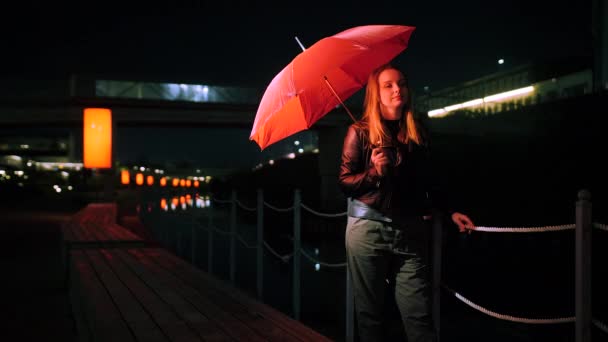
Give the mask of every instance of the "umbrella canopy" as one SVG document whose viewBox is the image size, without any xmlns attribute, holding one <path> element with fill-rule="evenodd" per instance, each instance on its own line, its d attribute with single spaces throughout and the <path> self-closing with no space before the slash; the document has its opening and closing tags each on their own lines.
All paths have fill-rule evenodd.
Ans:
<svg viewBox="0 0 608 342">
<path fill-rule="evenodd" d="M 371 25 L 355 27 L 323 39 L 301 53 L 278 74 L 274 78 L 267 88 L 261 100 L 249 139 L 256 141 L 262 150 L 273 143 L 306 129 L 364 86 L 370 73 L 377 67 L 390 61 L 407 47 L 409 39 L 415 28 L 410 26 L 390 25 Z"/>
</svg>

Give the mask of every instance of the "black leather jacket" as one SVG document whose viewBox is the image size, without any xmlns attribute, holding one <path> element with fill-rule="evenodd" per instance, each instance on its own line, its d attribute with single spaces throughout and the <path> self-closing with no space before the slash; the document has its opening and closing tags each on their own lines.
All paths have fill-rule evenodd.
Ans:
<svg viewBox="0 0 608 342">
<path fill-rule="evenodd" d="M 400 163 L 392 167 L 386 175 L 380 176 L 371 163 L 371 153 L 374 146 L 369 143 L 366 123 L 355 123 L 350 126 L 344 140 L 339 176 L 339 184 L 344 194 L 349 198 L 348 215 L 354 217 L 359 217 L 390 222 L 396 218 L 429 215 L 432 207 L 431 196 L 437 192 L 431 172 L 430 159 L 428 148 L 414 144 L 404 144 L 399 142 L 394 138 L 397 153 L 400 154 Z M 396 121 L 389 131 L 396 133 Z"/>
</svg>

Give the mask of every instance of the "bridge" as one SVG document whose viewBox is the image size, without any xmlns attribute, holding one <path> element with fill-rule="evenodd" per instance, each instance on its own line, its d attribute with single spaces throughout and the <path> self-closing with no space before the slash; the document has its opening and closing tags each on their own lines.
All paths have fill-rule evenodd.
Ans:
<svg viewBox="0 0 608 342">
<path fill-rule="evenodd" d="M 114 122 L 118 125 L 187 125 L 252 127 L 255 114 L 264 89 L 185 84 L 159 82 L 97 80 L 90 76 L 72 75 L 69 79 L 50 80 L 4 80 L 0 87 L 0 125 L 79 124 L 82 120 L 82 109 L 89 107 L 103 107 L 112 109 Z M 343 126 L 351 120 L 337 109 L 318 122 L 314 127 L 328 127 Z"/>
</svg>

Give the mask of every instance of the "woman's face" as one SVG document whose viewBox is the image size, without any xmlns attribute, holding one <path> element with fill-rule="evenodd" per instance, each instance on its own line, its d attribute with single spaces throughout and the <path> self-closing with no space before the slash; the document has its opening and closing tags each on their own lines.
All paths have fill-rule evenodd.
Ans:
<svg viewBox="0 0 608 342">
<path fill-rule="evenodd" d="M 382 112 L 383 118 L 391 120 L 399 119 L 402 114 L 403 108 L 407 103 L 408 94 L 407 83 L 402 73 L 395 69 L 386 69 L 379 74 L 378 79 Z"/>
</svg>

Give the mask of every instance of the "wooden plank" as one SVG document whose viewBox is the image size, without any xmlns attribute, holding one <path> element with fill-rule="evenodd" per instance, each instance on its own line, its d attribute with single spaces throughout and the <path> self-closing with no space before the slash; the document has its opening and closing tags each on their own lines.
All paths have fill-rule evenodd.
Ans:
<svg viewBox="0 0 608 342">
<path fill-rule="evenodd" d="M 212 322 L 223 330 L 221 330 L 226 337 L 231 336 L 238 341 L 249 341 L 254 342 L 261 341 L 265 341 L 265 339 L 224 309 L 216 305 L 194 289 L 154 263 L 148 256 L 139 249 L 129 249 L 128 254 L 123 250 L 116 252 L 132 264 L 134 258 L 143 265 L 148 272 L 142 272 L 152 279 L 157 279 L 177 291 L 201 313 L 205 316 L 211 319 Z"/>
<path fill-rule="evenodd" d="M 86 319 L 86 323 L 93 335 L 97 341 L 135 341 L 134 337 L 114 304 L 112 299 L 104 287 L 86 255 L 79 251 L 73 251 L 71 259 L 75 267 L 75 269 L 72 275 L 80 286 L 82 297 L 81 302 Z"/>
<path fill-rule="evenodd" d="M 117 224 L 106 224 L 108 231 L 110 231 L 112 235 L 115 240 L 126 241 L 138 241 L 142 240 L 142 238 L 130 231 L 124 227 Z"/>
<path fill-rule="evenodd" d="M 144 246 L 145 242 L 142 238 L 131 232 L 125 228 L 116 224 L 102 223 L 88 220 L 80 222 L 73 221 L 67 224 L 63 230 L 63 239 L 68 243 L 68 247 L 72 248 L 95 247 L 119 247 L 123 245 L 133 247 L 140 246 Z"/>
<path fill-rule="evenodd" d="M 86 304 L 83 298 L 85 298 L 83 292 L 87 290 L 84 286 L 81 285 L 79 277 L 82 276 L 77 269 L 76 263 L 71 261 L 74 259 L 84 259 L 86 262 L 86 257 L 79 251 L 74 251 L 68 254 L 67 262 L 69 260 L 66 277 L 68 285 L 70 305 L 72 310 L 72 314 L 74 318 L 77 336 L 79 341 L 92 341 L 92 334 L 88 322 L 89 318 L 86 317 L 84 308 Z M 74 253 L 75 257 L 71 257 Z"/>
<path fill-rule="evenodd" d="M 332 341 L 298 321 L 275 309 L 267 305 L 256 300 L 230 284 L 207 274 L 174 255 L 167 252 L 167 259 L 171 261 L 176 271 L 179 269 L 194 275 L 203 279 L 214 288 L 219 290 L 226 295 L 232 298 L 242 305 L 253 310 L 258 314 L 270 320 L 279 327 L 288 331 L 304 341 Z"/>
<path fill-rule="evenodd" d="M 131 290 L 133 292 L 140 290 L 141 286 L 148 286 L 153 291 L 173 309 L 178 317 L 184 321 L 206 341 L 210 340 L 217 341 L 233 341 L 225 335 L 221 333 L 217 334 L 219 330 L 211 324 L 207 318 L 203 316 L 195 310 L 192 310 L 187 306 L 190 305 L 178 296 L 176 296 L 172 290 L 167 288 L 161 288 L 150 286 L 150 280 L 133 271 L 144 266 L 136 261 L 128 262 L 124 258 L 124 254 L 119 250 L 113 250 L 104 250 L 103 253 L 111 254 L 107 258 L 112 267 Z"/>
<path fill-rule="evenodd" d="M 185 262 L 172 254 L 160 249 L 147 248 L 142 250 L 153 258 L 158 264 L 201 292 L 206 293 L 209 298 L 221 306 L 230 307 L 231 311 L 240 314 L 239 318 L 246 322 L 256 322 L 252 327 L 258 331 L 266 334 L 267 338 L 279 336 L 286 332 L 290 335 L 291 339 L 299 341 L 330 341 L 330 340 L 299 322 L 272 308 L 251 298 L 230 284 L 219 280 L 208 275 L 204 272 Z"/>
<path fill-rule="evenodd" d="M 99 242 L 107 240 L 107 237 L 105 233 L 100 229 L 98 224 L 97 224 L 93 221 L 88 221 L 81 224 L 81 225 L 84 231 L 88 232 L 91 238 L 90 241 L 99 241 Z"/>
<path fill-rule="evenodd" d="M 99 232 L 99 240 L 105 242 L 113 242 L 119 240 L 120 240 L 117 233 L 114 229 L 110 228 L 108 223 L 106 223 L 100 220 L 101 221 L 96 221 L 94 224 Z"/>
<path fill-rule="evenodd" d="M 149 314 L 148 314 L 123 283 L 130 280 L 129 274 L 122 274 L 114 271 L 108 264 L 112 264 L 114 258 L 105 250 L 87 250 L 85 253 L 89 258 L 100 279 L 111 297 L 124 320 L 135 336 L 138 341 L 154 341 L 163 342 L 168 340 L 162 333 Z"/>
<path fill-rule="evenodd" d="M 134 272 L 164 300 L 174 309 L 179 316 L 187 322 L 189 326 L 196 330 L 201 337 L 206 341 L 234 341 L 226 332 L 222 330 L 203 313 L 199 312 L 196 307 L 186 298 L 182 295 L 180 290 L 171 284 L 166 282 L 162 274 L 155 274 L 148 269 L 148 265 L 141 262 L 141 260 L 125 252 L 122 250 L 113 250 L 131 269 Z"/>
<path fill-rule="evenodd" d="M 141 281 L 141 279 L 133 277 L 134 278 L 126 278 L 128 281 L 129 291 L 149 314 L 162 331 L 168 338 L 171 342 L 178 342 L 182 341 L 186 342 L 197 341 L 201 341 L 193 330 L 181 319 L 176 315 L 172 308 L 159 297 L 148 285 Z M 87 250 L 87 253 L 96 253 L 96 250 Z M 126 277 L 123 268 L 122 275 Z"/>
<path fill-rule="evenodd" d="M 115 223 L 117 216 L 117 206 L 115 202 L 105 202 L 103 203 L 91 203 L 84 209 L 88 212 L 95 215 L 95 221 L 103 223 Z"/>
<path fill-rule="evenodd" d="M 96 221 L 94 224 L 96 225 L 99 232 L 100 232 L 101 238 L 103 238 L 103 241 L 114 241 L 119 240 L 118 236 L 117 236 L 116 232 L 111 229 L 109 229 L 109 223 L 104 222 L 100 221 Z"/>
<path fill-rule="evenodd" d="M 87 228 L 81 221 L 80 223 L 76 223 L 76 229 L 80 232 L 81 238 L 80 242 L 92 242 L 96 241 L 96 240 L 93 234 Z"/>
<path fill-rule="evenodd" d="M 80 230 L 77 223 L 73 221 L 72 221 L 68 223 L 69 227 L 69 228 L 72 233 L 71 237 L 74 239 L 69 242 L 71 242 L 79 241 L 83 240 L 82 232 Z"/>
</svg>

